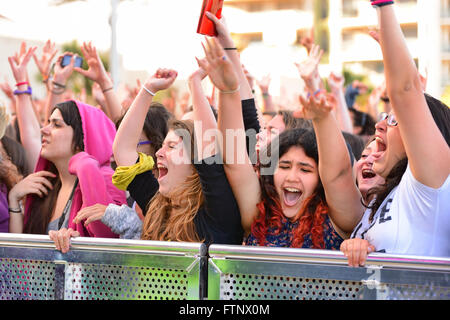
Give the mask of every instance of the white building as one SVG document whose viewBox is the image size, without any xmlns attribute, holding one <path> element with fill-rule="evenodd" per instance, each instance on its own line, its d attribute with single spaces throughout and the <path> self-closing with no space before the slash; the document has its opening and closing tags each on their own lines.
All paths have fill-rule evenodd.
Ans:
<svg viewBox="0 0 450 320">
<path fill-rule="evenodd" d="M 239 44 L 243 47 L 242 59 L 250 71 L 261 77 L 264 73 L 271 72 L 274 78 L 280 78 L 271 86 L 271 92 L 274 96 L 286 94 L 279 89 L 287 85 L 288 95 L 294 94 L 301 86 L 296 70 L 292 65 L 294 60 L 299 61 L 305 57 L 305 52 L 299 46 L 299 37 L 307 33 L 313 24 L 318 22 L 314 15 L 314 7 L 318 0 L 226 0 L 225 5 L 230 28 L 238 40 Z M 367 0 L 323 0 L 321 4 L 329 9 L 319 19 L 319 23 L 328 23 L 328 56 L 322 60 L 321 75 L 326 77 L 330 71 L 340 72 L 345 68 L 359 74 L 367 75 L 374 85 L 381 83 L 383 76 L 382 54 L 378 44 L 368 34 L 368 29 L 377 27 L 377 16 Z M 428 75 L 427 91 L 438 98 L 442 95 L 446 87 L 450 87 L 450 0 L 396 0 L 396 12 L 411 53 L 423 75 Z"/>
</svg>

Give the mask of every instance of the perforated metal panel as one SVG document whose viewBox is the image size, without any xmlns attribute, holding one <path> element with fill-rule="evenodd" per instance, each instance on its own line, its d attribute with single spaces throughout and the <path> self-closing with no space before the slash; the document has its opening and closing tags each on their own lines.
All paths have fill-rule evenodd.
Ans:
<svg viewBox="0 0 450 320">
<path fill-rule="evenodd" d="M 392 300 L 450 300 L 450 287 L 436 287 L 432 286 L 408 285 L 398 285 L 388 284 L 386 290 L 386 298 Z"/>
<path fill-rule="evenodd" d="M 256 275 L 250 274 L 222 274 L 220 280 L 220 290 L 221 294 L 220 299 L 227 300 L 247 300 L 249 299 L 260 300 L 351 300 L 360 299 L 364 288 L 363 284 L 359 282 L 345 281 L 325 279 L 317 279 L 293 277 Z"/>
<path fill-rule="evenodd" d="M 45 300 L 54 299 L 55 289 L 54 290 L 55 269 L 55 265 L 52 263 L 44 261 L 31 260 L 13 259 L 2 258 L 0 261 L 0 300 Z"/>
<path fill-rule="evenodd" d="M 106 299 L 111 300 L 162 300 L 187 299 L 188 278 L 186 271 L 169 269 L 138 267 L 131 267 L 115 265 L 75 264 L 69 264 L 66 268 L 65 295 L 65 300 L 102 300 Z"/>
</svg>

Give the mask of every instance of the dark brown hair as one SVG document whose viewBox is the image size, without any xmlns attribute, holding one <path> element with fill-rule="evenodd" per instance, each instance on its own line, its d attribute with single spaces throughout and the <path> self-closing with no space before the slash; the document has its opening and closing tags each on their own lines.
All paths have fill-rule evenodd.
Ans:
<svg viewBox="0 0 450 320">
<path fill-rule="evenodd" d="M 48 178 L 54 188 L 48 191 L 48 195 L 42 198 L 35 195 L 31 195 L 33 201 L 30 209 L 30 215 L 24 227 L 24 233 L 33 234 L 46 234 L 48 225 L 51 219 L 56 202 L 61 186 L 61 182 L 56 168 L 53 163 L 49 162 L 49 167 L 44 169 L 55 174 L 57 178 Z M 72 150 L 75 152 L 84 150 L 84 138 L 80 114 L 76 103 L 72 101 L 69 101 L 57 104 L 53 110 L 57 108 L 60 110 L 65 123 L 73 128 L 74 132 L 72 144 Z"/>
</svg>

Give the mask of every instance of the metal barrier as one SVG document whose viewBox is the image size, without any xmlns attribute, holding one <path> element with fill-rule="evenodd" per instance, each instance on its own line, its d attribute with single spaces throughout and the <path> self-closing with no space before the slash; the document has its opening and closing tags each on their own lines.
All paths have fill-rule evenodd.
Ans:
<svg viewBox="0 0 450 320">
<path fill-rule="evenodd" d="M 341 300 L 379 299 L 383 300 L 406 299 L 450 299 L 450 259 L 429 257 L 391 255 L 376 253 L 370 254 L 365 267 L 353 268 L 347 266 L 347 259 L 341 252 L 324 250 L 211 245 L 209 249 L 208 286 L 208 298 L 226 300 L 298 300 L 310 299 Z"/>
<path fill-rule="evenodd" d="M 205 295 L 204 278 L 200 270 L 207 268 L 206 245 L 198 243 L 190 243 L 91 238 L 72 238 L 70 251 L 65 254 L 55 250 L 55 246 L 48 236 L 0 233 L 0 300 L 22 299 L 37 300 L 82 300 L 105 299 L 111 300 L 178 299 L 199 299 Z"/>
<path fill-rule="evenodd" d="M 450 299 L 450 258 L 442 258 L 392 255 L 376 253 L 369 255 L 365 267 L 353 268 L 347 266 L 347 260 L 341 252 L 324 250 L 211 245 L 208 251 L 204 244 L 172 242 L 92 238 L 72 238 L 71 249 L 66 255 L 57 251 L 48 236 L 0 233 L 0 300 L 24 299 L 29 300 L 66 300 L 105 299 L 112 300 L 183 299 L 236 300 L 359 299 Z"/>
</svg>

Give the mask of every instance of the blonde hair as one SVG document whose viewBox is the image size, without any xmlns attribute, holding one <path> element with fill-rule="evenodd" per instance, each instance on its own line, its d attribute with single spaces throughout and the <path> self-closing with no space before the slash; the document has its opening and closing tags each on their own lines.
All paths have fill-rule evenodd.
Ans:
<svg viewBox="0 0 450 320">
<path fill-rule="evenodd" d="M 196 242 L 200 242 L 204 240 L 199 237 L 194 224 L 194 219 L 198 211 L 203 204 L 204 198 L 201 184 L 199 176 L 194 168 L 193 174 L 187 177 L 185 181 L 172 191 L 168 197 L 163 196 L 159 191 L 150 201 L 144 221 L 141 239 L 146 240 L 173 241 Z M 188 120 L 184 121 L 176 120 L 170 123 L 170 129 L 184 129 L 190 132 L 191 141 L 182 141 L 186 144 L 193 146 L 194 132 L 193 122 Z"/>
</svg>

